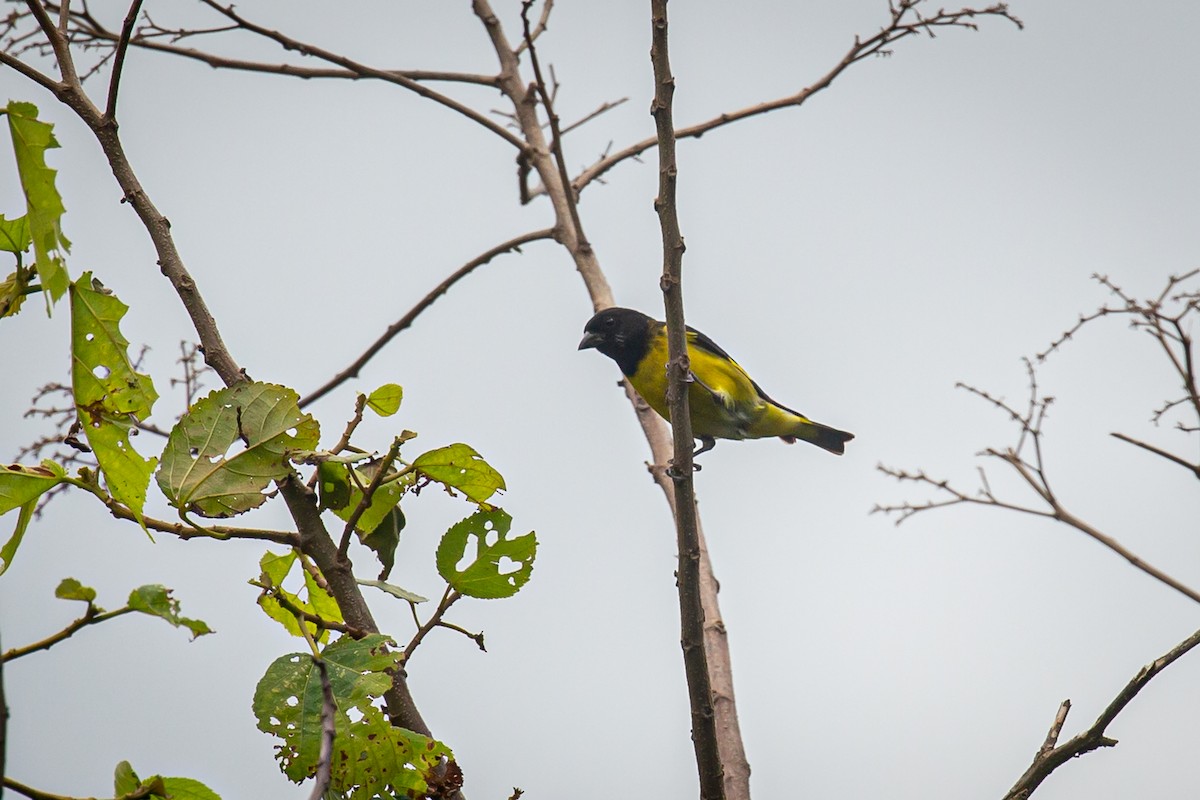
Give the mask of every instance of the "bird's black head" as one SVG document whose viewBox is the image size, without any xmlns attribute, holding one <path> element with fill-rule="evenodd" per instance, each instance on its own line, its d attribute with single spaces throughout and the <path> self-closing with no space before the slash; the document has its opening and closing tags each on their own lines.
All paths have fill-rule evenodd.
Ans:
<svg viewBox="0 0 1200 800">
<path fill-rule="evenodd" d="M 596 313 L 585 326 L 585 334 L 577 349 L 594 348 L 613 359 L 627 376 L 635 374 L 639 362 L 649 349 L 651 327 L 655 321 L 638 311 L 619 307 L 612 307 Z"/>
</svg>

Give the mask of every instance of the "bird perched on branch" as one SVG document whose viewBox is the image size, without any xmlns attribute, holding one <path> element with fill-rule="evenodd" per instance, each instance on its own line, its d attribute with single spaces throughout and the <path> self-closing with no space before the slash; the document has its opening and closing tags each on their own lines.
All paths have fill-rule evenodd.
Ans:
<svg viewBox="0 0 1200 800">
<path fill-rule="evenodd" d="M 839 455 L 844 453 L 844 443 L 854 438 L 853 434 L 815 422 L 771 399 L 729 355 L 709 338 L 689 326 L 686 335 L 690 367 L 688 400 L 693 435 L 702 445 L 693 455 L 713 449 L 716 439 L 747 439 L 777 436 L 790 444 L 800 439 Z M 635 310 L 612 306 L 595 314 L 587 324 L 578 350 L 594 348 L 615 361 L 634 388 L 655 411 L 669 421 L 670 417 L 666 396 L 668 383 L 667 370 L 668 353 L 666 324 Z"/>
</svg>

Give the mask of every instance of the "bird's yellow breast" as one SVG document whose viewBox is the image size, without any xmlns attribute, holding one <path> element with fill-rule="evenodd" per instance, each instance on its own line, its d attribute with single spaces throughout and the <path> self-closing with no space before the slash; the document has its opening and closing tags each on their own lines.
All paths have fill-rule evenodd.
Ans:
<svg viewBox="0 0 1200 800">
<path fill-rule="evenodd" d="M 729 439 L 754 438 L 763 434 L 757 431 L 773 406 L 762 397 L 745 371 L 734 361 L 719 356 L 694 344 L 695 336 L 689 332 L 688 351 L 691 371 L 695 379 L 689 385 L 688 398 L 693 435 Z M 668 383 L 666 369 L 668 357 L 665 328 L 650 337 L 648 352 L 629 379 L 636 390 L 654 410 L 669 421 L 670 417 L 666 396 Z"/>
</svg>

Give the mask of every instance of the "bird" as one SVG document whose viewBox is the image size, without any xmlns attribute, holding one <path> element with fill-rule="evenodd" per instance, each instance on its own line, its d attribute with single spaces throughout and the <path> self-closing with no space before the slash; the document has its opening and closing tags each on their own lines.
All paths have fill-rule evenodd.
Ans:
<svg viewBox="0 0 1200 800">
<path fill-rule="evenodd" d="M 688 325 L 686 337 L 690 368 L 688 397 L 693 436 L 702 443 L 693 456 L 714 449 L 717 439 L 742 440 L 777 436 L 789 444 L 801 439 L 837 455 L 843 455 L 846 442 L 854 438 L 853 434 L 814 421 L 772 399 L 730 355 L 704 334 Z M 666 324 L 631 308 L 610 307 L 596 313 L 587 323 L 577 350 L 594 349 L 614 360 L 632 386 L 651 408 L 669 422 L 670 416 L 666 395 L 668 383 L 667 370 L 668 353 Z"/>
</svg>

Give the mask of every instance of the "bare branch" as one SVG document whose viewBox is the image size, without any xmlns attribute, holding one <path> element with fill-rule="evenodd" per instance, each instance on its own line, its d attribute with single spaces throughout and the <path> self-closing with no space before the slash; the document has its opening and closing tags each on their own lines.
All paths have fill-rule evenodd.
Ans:
<svg viewBox="0 0 1200 800">
<path fill-rule="evenodd" d="M 521 252 L 521 246 L 534 241 L 556 238 L 557 232 L 556 228 L 547 228 L 520 235 L 491 248 L 465 264 L 440 283 L 398 320 L 388 327 L 386 331 L 351 364 L 327 382 L 301 399 L 299 406 L 303 408 L 325 395 L 351 378 L 357 377 L 364 366 L 396 335 L 411 326 L 418 316 L 450 289 L 453 285 L 479 267 L 489 262 L 497 256 L 509 252 Z"/>
<path fill-rule="evenodd" d="M 668 474 L 673 480 L 677 502 L 675 515 L 678 555 L 676 575 L 680 611 L 681 639 L 691 715 L 691 729 L 702 800 L 725 800 L 725 785 L 710 676 L 704 639 L 704 605 L 701 598 L 701 560 L 694 485 L 693 452 L 694 443 L 688 401 L 688 387 L 691 374 L 688 356 L 682 289 L 682 263 L 685 247 L 678 218 L 676 199 L 678 171 L 673 119 L 674 79 L 670 65 L 667 0 L 651 0 L 651 60 L 655 89 L 650 111 L 655 120 L 659 161 L 658 193 L 654 204 L 658 214 L 662 239 L 663 265 L 660 283 L 664 296 L 668 345 L 667 395 L 673 434 L 673 458 Z"/>
<path fill-rule="evenodd" d="M 1200 631 L 1197 631 L 1167 653 L 1141 669 L 1114 698 L 1091 727 L 1061 745 L 1055 746 L 1070 707 L 1070 701 L 1066 700 L 1061 704 L 1046 740 L 1036 754 L 1031 765 L 1005 796 L 1003 800 L 1026 800 L 1053 771 L 1071 759 L 1100 748 L 1115 746 L 1118 742 L 1106 735 L 1107 728 L 1148 683 L 1156 675 L 1200 643 Z"/>
<path fill-rule="evenodd" d="M 531 46 L 539 36 L 547 30 L 547 25 L 549 17 L 553 9 L 554 0 L 544 0 L 540 17 L 538 22 L 531 33 L 527 31 L 521 43 L 517 47 L 514 51 L 514 55 L 520 55 L 523 51 Z"/>
<path fill-rule="evenodd" d="M 363 76 L 379 79 L 402 87 L 453 110 L 477 123 L 523 152 L 527 144 L 520 138 L 473 109 L 400 74 L 370 67 L 344 56 L 292 38 L 280 32 L 263 27 L 251 22 L 236 12 L 233 5 L 224 6 L 214 0 L 201 0 L 204 4 L 225 16 L 244 30 L 274 41 L 286 50 L 298 52 L 302 55 L 313 56 Z"/>
<path fill-rule="evenodd" d="M 521 16 L 524 28 L 524 34 L 532 68 L 535 76 L 535 86 L 546 112 L 552 135 L 551 150 L 554 156 L 562 186 L 567 190 L 564 192 L 578 249 L 583 252 L 591 251 L 591 246 L 584 233 L 578 211 L 577 199 L 574 192 L 570 189 L 570 178 L 566 167 L 564 151 L 558 117 L 554 109 L 553 99 L 544 80 L 535 48 L 528 18 L 528 13 L 535 0 L 523 0 Z"/>
<path fill-rule="evenodd" d="M 318 670 L 322 689 L 321 733 L 318 763 L 313 787 L 309 800 L 321 800 L 330 786 L 333 754 L 333 746 L 336 735 L 335 716 L 337 708 L 324 659 L 314 656 L 313 661 Z"/>
<path fill-rule="evenodd" d="M 1026 360 L 1030 389 L 1029 405 L 1025 413 L 1019 413 L 1008 404 L 984 391 L 962 384 L 958 385 L 1005 412 L 1018 426 L 1017 447 L 1002 450 L 987 448 L 981 455 L 996 458 L 1007 464 L 1038 497 L 1045 507 L 1028 506 L 996 498 L 984 477 L 980 488 L 974 495 L 955 488 L 947 480 L 936 480 L 919 471 L 915 473 L 880 465 L 876 468 L 901 482 L 913 482 L 931 487 L 944 498 L 917 503 L 908 502 L 888 505 L 876 505 L 871 513 L 897 514 L 897 524 L 920 512 L 962 504 L 972 504 L 1004 509 L 1053 519 L 1066 524 L 1087 535 L 1125 559 L 1133 566 L 1200 604 L 1199 592 L 1147 562 L 1114 539 L 1069 511 L 1050 488 L 1041 443 L 1046 410 L 1053 398 L 1039 396 L 1033 363 Z M 1034 452 L 1031 461 L 1021 456 L 1021 450 L 1029 442 Z M 1159 450 L 1117 434 L 1118 437 L 1154 452 Z"/>
<path fill-rule="evenodd" d="M 406 664 L 412 654 L 433 628 L 443 625 L 442 619 L 444 615 L 456 601 L 463 596 L 448 584 L 436 609 L 427 622 L 420 626 L 404 650 L 404 659 Z M 479 642 L 481 649 L 483 643 Z"/>
<path fill-rule="evenodd" d="M 1146 450 L 1172 462 L 1184 467 L 1195 474 L 1197 478 L 1200 478 L 1200 464 L 1194 464 L 1176 455 L 1149 444 L 1140 440 L 1135 439 L 1119 432 L 1109 434 L 1113 437 Z"/>
<path fill-rule="evenodd" d="M 88 626 L 101 623 L 134 611 L 132 607 L 127 606 L 108 612 L 104 612 L 89 602 L 84 614 L 61 630 L 43 639 L 25 646 L 11 649 L 0 656 L 0 662 L 8 662 L 35 652 L 46 650 L 74 635 L 78 631 Z"/>
<path fill-rule="evenodd" d="M 938 27 L 954 27 L 976 30 L 975 18 L 981 16 L 995 16 L 1007 19 L 1022 29 L 1024 24 L 1008 10 L 1007 4 L 997 3 L 981 9 L 965 9 L 955 12 L 940 11 L 932 16 L 922 16 L 915 10 L 924 0 L 902 0 L 892 5 L 890 23 L 873 36 L 863 39 L 858 37 L 843 57 L 830 71 L 813 83 L 794 94 L 721 114 L 703 122 L 674 130 L 675 139 L 697 138 L 714 129 L 742 120 L 785 108 L 800 106 L 813 96 L 826 88 L 849 67 L 871 56 L 890 54 L 889 46 L 905 38 L 921 33 L 931 34 Z M 579 174 L 572 182 L 577 193 L 622 162 L 638 156 L 657 145 L 657 137 L 650 137 L 602 158 Z"/>
<path fill-rule="evenodd" d="M 116 45 L 106 106 L 105 117 L 111 121 L 116 119 L 116 107 L 120 81 L 123 69 L 126 54 L 133 31 L 143 0 L 133 0 L 124 21 L 120 35 Z M 65 16 L 66 6 L 65 2 L 63 6 Z"/>
<path fill-rule="evenodd" d="M 558 135 L 564 135 L 599 117 L 608 111 L 621 105 L 628 101 L 629 97 L 624 97 L 615 101 L 603 103 L 600 107 L 575 122 L 563 127 Z"/>
<path fill-rule="evenodd" d="M 62 92 L 63 88 L 57 81 L 26 64 L 18 58 L 0 49 L 0 64 L 12 68 L 27 78 L 41 86 L 57 96 Z"/>
</svg>

